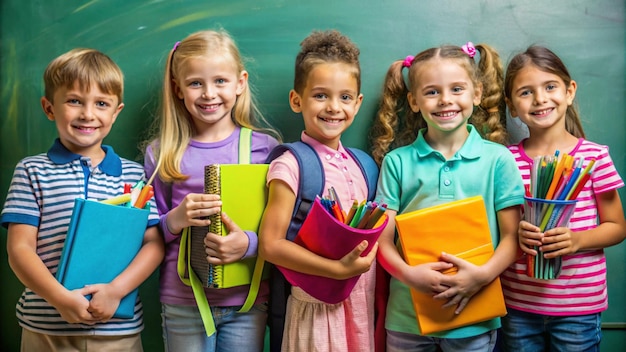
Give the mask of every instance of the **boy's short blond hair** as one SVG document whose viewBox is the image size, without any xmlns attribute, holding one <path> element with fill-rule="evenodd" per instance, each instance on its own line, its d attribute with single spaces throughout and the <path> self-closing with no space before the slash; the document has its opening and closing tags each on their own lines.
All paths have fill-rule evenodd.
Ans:
<svg viewBox="0 0 626 352">
<path fill-rule="evenodd" d="M 49 63 L 44 73 L 45 97 L 51 102 L 53 102 L 53 97 L 57 89 L 61 87 L 71 88 L 77 82 L 81 90 L 89 90 L 92 84 L 96 84 L 101 91 L 118 97 L 118 103 L 122 103 L 123 99 L 123 73 L 117 64 L 108 56 L 96 50 L 92 49 L 77 48 L 66 52 Z"/>
</svg>

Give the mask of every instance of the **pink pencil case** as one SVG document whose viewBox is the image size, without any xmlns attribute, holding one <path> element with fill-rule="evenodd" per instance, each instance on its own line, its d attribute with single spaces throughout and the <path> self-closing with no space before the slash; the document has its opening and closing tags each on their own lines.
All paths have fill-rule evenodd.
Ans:
<svg viewBox="0 0 626 352">
<path fill-rule="evenodd" d="M 381 226 L 371 229 L 357 229 L 340 222 L 323 207 L 318 199 L 316 199 L 294 242 L 319 255 L 327 258 L 336 260 L 342 258 L 364 240 L 368 240 L 368 246 L 361 256 L 367 255 L 380 236 L 388 221 L 386 214 Z M 336 304 L 346 299 L 350 294 L 361 275 L 359 275 L 343 280 L 339 280 L 320 276 L 301 273 L 281 266 L 276 266 L 293 286 L 298 286 L 314 298 L 329 304 Z"/>
</svg>

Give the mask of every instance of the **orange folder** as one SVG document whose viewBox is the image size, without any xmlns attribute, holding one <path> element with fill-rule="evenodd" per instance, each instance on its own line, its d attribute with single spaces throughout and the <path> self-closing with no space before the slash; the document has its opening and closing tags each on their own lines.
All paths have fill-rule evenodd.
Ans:
<svg viewBox="0 0 626 352">
<path fill-rule="evenodd" d="M 494 253 L 485 205 L 482 196 L 476 196 L 398 215 L 396 215 L 396 224 L 405 260 L 408 264 L 413 266 L 425 263 L 440 261 L 441 251 L 452 254 L 477 265 L 481 265 L 487 262 Z M 500 280 L 497 278 L 471 298 L 464 310 L 458 315 L 454 314 L 455 307 L 441 308 L 446 301 L 433 299 L 432 295 L 411 289 L 411 294 L 421 333 L 428 334 L 465 326 L 505 315 L 506 311 Z M 456 268 L 451 268 L 444 273 L 449 274 L 456 272 Z"/>
</svg>

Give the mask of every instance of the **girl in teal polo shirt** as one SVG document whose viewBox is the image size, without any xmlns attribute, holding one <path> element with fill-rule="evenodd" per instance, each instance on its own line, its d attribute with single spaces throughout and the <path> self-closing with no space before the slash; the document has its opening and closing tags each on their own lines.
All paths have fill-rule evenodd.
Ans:
<svg viewBox="0 0 626 352">
<path fill-rule="evenodd" d="M 394 62 L 387 73 L 381 106 L 373 128 L 373 156 L 382 165 L 376 198 L 388 204 L 390 221 L 379 240 L 378 261 L 391 275 L 385 325 L 387 351 L 435 351 L 438 345 L 442 351 L 492 351 L 496 341 L 496 329 L 500 327 L 499 318 L 425 336 L 421 334 L 411 300 L 410 288 L 432 294 L 434 298 L 447 301 L 444 307 L 455 306 L 457 314 L 461 312 L 473 295 L 496 278 L 514 261 L 517 251 L 517 229 L 524 192 L 519 172 L 512 154 L 502 145 L 507 141 L 502 104 L 502 66 L 498 55 L 490 46 L 468 43 L 463 46 L 443 46 L 426 50 L 415 56 Z M 485 202 L 495 253 L 486 264 L 478 266 L 449 254 L 442 254 L 440 262 L 409 266 L 397 250 L 394 215 L 470 197 L 481 195 Z M 443 275 L 441 271 L 453 266 L 458 268 L 456 275 Z M 403 68 L 408 68 L 408 85 L 404 83 Z M 478 50 L 480 57 L 478 62 L 474 57 Z M 399 117 L 400 110 L 406 112 L 406 116 Z"/>
</svg>

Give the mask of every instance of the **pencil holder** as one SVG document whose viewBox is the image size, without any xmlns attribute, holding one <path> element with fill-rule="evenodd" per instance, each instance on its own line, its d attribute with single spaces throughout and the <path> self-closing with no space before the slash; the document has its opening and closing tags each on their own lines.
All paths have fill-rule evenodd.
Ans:
<svg viewBox="0 0 626 352">
<path fill-rule="evenodd" d="M 368 240 L 368 247 L 360 256 L 366 256 L 377 241 L 389 219 L 384 214 L 384 221 L 378 227 L 371 229 L 362 229 L 354 228 L 340 221 L 327 211 L 318 197 L 314 202 L 295 239 L 295 243 L 323 257 L 335 260 L 340 259 L 347 254 L 363 240 Z M 303 273 L 280 266 L 276 266 L 293 286 L 297 286 L 313 297 L 328 304 L 336 304 L 346 299 L 352 291 L 360 277 L 359 275 L 343 280 Z"/>
<path fill-rule="evenodd" d="M 527 197 L 525 197 L 524 211 L 525 213 L 525 220 L 540 228 L 542 232 L 558 227 L 567 227 L 576 205 L 576 200 L 550 200 Z M 541 252 L 535 247 L 538 252 L 538 256 L 527 256 L 527 275 L 539 279 L 555 279 L 559 276 L 561 269 L 561 257 L 548 259 L 544 258 Z"/>
</svg>

